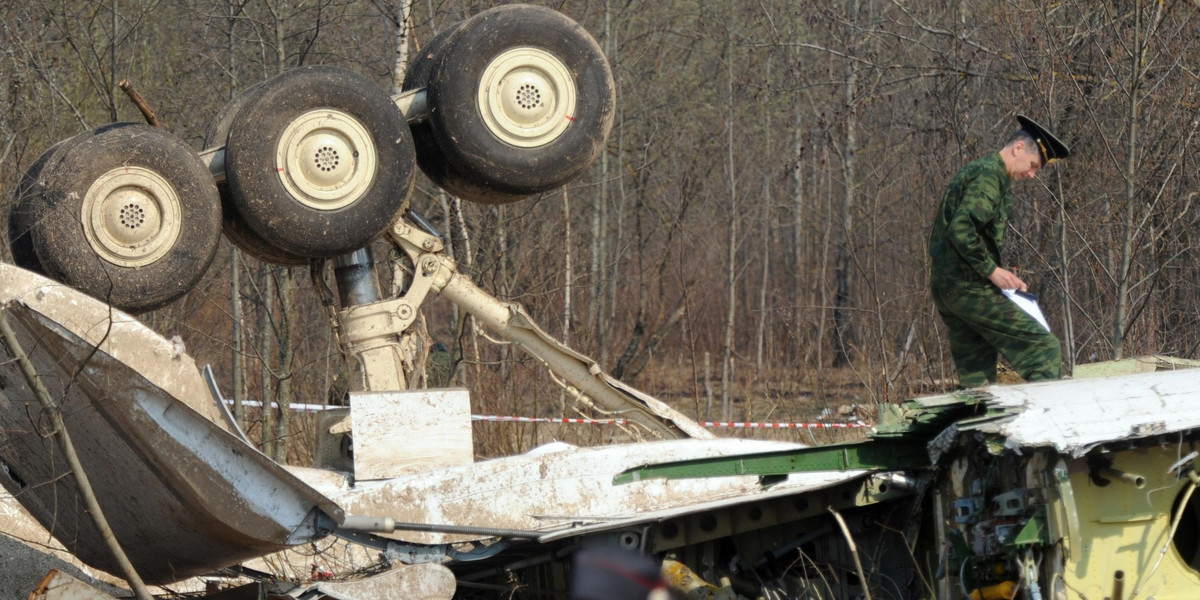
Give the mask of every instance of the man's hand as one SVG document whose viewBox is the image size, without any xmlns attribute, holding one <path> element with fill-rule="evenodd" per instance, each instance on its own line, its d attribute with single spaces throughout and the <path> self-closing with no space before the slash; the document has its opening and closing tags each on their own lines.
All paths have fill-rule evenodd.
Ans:
<svg viewBox="0 0 1200 600">
<path fill-rule="evenodd" d="M 1028 285 L 1015 274 L 1012 272 L 998 267 L 989 275 L 988 279 L 1001 290 L 1008 290 L 1015 289 L 1021 291 L 1028 291 Z"/>
</svg>

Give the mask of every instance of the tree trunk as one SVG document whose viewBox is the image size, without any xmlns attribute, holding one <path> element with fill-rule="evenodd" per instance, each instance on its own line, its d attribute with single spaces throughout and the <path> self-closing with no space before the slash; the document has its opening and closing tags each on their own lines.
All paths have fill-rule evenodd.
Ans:
<svg viewBox="0 0 1200 600">
<path fill-rule="evenodd" d="M 703 382 L 706 400 L 703 420 L 707 421 L 712 419 L 712 408 L 714 397 L 711 381 L 711 363 L 710 352 L 704 351 L 704 377 Z"/>
<path fill-rule="evenodd" d="M 283 463 L 287 461 L 287 451 L 290 434 L 290 406 L 293 395 L 294 374 L 293 369 L 297 338 L 295 324 L 299 322 L 295 298 L 296 294 L 296 283 L 293 269 L 285 268 L 280 271 L 280 293 L 282 308 L 282 317 L 280 321 L 280 337 L 279 360 L 280 379 L 277 389 L 277 401 L 278 407 L 276 433 L 276 442 L 273 457 L 276 462 Z"/>
<path fill-rule="evenodd" d="M 733 356 L 734 333 L 736 328 L 736 289 L 738 230 L 737 226 L 739 211 L 734 160 L 734 139 L 735 107 L 733 101 L 733 26 L 735 3 L 731 0 L 729 4 L 730 12 L 730 21 L 727 31 L 726 63 L 727 67 L 727 99 L 728 113 L 726 126 L 727 132 L 726 145 L 728 190 L 730 202 L 728 214 L 727 291 L 727 308 L 724 339 L 722 351 L 722 406 L 725 411 L 731 402 L 733 382 L 731 376 L 730 367 Z"/>
<path fill-rule="evenodd" d="M 616 108 L 616 122 L 614 126 L 617 138 L 615 146 L 615 171 L 611 174 L 615 180 L 617 188 L 615 227 L 611 243 L 607 244 L 611 251 L 610 267 L 607 274 L 607 293 L 606 306 L 608 310 L 605 322 L 605 339 L 613 337 L 613 325 L 616 321 L 617 293 L 618 284 L 621 280 L 622 255 L 626 198 L 625 176 L 623 153 L 624 137 L 622 104 L 618 102 Z M 605 28 L 606 40 L 606 54 L 612 63 L 617 95 L 620 99 L 618 60 L 619 47 L 618 29 L 612 26 L 611 12 L 608 8 L 609 0 L 606 0 Z M 608 344 L 605 344 L 602 354 L 602 365 L 609 365 Z M 609 179 L 607 167 L 605 180 Z"/>
<path fill-rule="evenodd" d="M 276 443 L 273 411 L 270 405 L 274 396 L 272 392 L 272 379 L 273 375 L 272 358 L 275 354 L 273 342 L 275 331 L 271 316 L 275 295 L 272 268 L 268 265 L 263 265 L 261 270 L 263 282 L 261 288 L 262 295 L 259 328 L 259 354 L 261 366 L 260 396 L 261 404 L 261 436 L 263 453 L 269 456 L 274 456 Z"/>
<path fill-rule="evenodd" d="M 604 308 L 605 288 L 603 284 L 604 260 L 606 253 L 606 239 L 605 232 L 607 225 L 606 221 L 608 157 L 607 153 L 602 153 L 600 169 L 601 173 L 599 191 L 593 202 L 592 229 L 592 251 L 590 271 L 591 289 L 588 315 L 588 327 L 592 331 L 600 363 L 604 364 L 603 350 L 604 342 L 602 315 L 606 312 Z"/>
<path fill-rule="evenodd" d="M 572 254 L 571 219 L 568 188 L 564 185 L 562 189 L 562 214 L 564 227 L 563 248 L 564 255 L 563 276 L 564 280 L 563 289 L 562 342 L 564 346 L 570 347 L 571 319 L 571 302 L 573 274 Z M 560 387 L 559 404 L 559 415 L 566 415 L 566 389 Z"/>
<path fill-rule="evenodd" d="M 826 187 L 824 191 L 825 201 L 824 211 L 825 219 L 824 233 L 822 239 L 819 276 L 815 279 L 819 282 L 817 286 L 817 304 L 820 308 L 820 314 L 815 344 L 816 350 L 816 364 L 821 368 L 825 364 L 823 359 L 825 346 L 829 307 L 829 287 L 827 283 L 831 237 L 836 228 L 832 222 L 833 218 L 833 179 L 827 172 L 824 174 Z M 822 148 L 822 163 L 828 165 L 830 161 L 828 144 Z"/>
<path fill-rule="evenodd" d="M 230 261 L 231 272 L 230 289 L 231 315 L 232 324 L 231 331 L 232 350 L 231 355 L 233 410 L 235 422 L 244 430 L 247 426 L 243 404 L 245 392 L 244 326 L 244 313 L 242 301 L 241 278 L 241 251 L 235 246 L 231 248 Z M 230 91 L 228 100 L 232 101 L 238 92 L 236 73 L 236 61 L 237 53 L 235 31 L 237 16 L 242 9 L 237 0 L 231 0 L 228 4 L 228 13 L 226 39 L 229 57 L 228 70 Z"/>
<path fill-rule="evenodd" d="M 853 210 L 855 199 L 856 175 L 857 115 L 856 102 L 858 67 L 855 61 L 847 59 L 845 66 L 846 82 L 845 86 L 844 105 L 846 111 L 844 137 L 842 141 L 843 193 L 840 214 L 835 272 L 836 289 L 834 303 L 834 332 L 835 352 L 833 366 L 840 367 L 848 365 L 855 337 L 850 317 L 853 308 L 850 272 L 852 260 L 852 245 Z M 858 0 L 850 0 L 848 20 L 854 22 L 858 12 Z M 853 40 L 856 33 L 848 29 L 848 56 L 853 54 L 853 45 L 849 40 Z"/>
<path fill-rule="evenodd" d="M 243 322 L 244 316 L 241 298 L 240 271 L 240 251 L 234 247 L 231 252 L 231 280 L 230 289 L 231 313 L 231 337 L 232 347 L 231 351 L 233 411 L 234 421 L 244 430 L 246 425 L 243 402 L 244 398 L 244 375 Z"/>
<path fill-rule="evenodd" d="M 572 261 L 573 256 L 572 249 L 571 219 L 568 188 L 564 185 L 561 190 L 562 200 L 562 213 L 564 228 L 563 247 L 564 259 L 563 274 L 564 278 L 563 291 L 562 340 L 563 344 L 569 347 L 570 343 L 572 299 L 573 266 Z"/>
<path fill-rule="evenodd" d="M 469 339 L 470 356 L 474 365 L 474 381 L 479 382 L 481 365 L 478 337 L 474 325 L 474 318 L 470 315 L 462 312 L 462 317 L 456 325 L 455 356 L 468 356 L 463 344 L 463 339 Z M 474 265 L 470 234 L 465 222 L 461 199 L 453 195 L 452 206 L 452 211 L 456 221 L 455 226 L 458 236 L 458 247 L 461 251 L 462 264 L 466 266 L 469 274 Z M 454 369 L 455 375 L 459 373 L 458 369 Z M 459 384 L 466 385 L 461 380 Z"/>
<path fill-rule="evenodd" d="M 496 292 L 499 298 L 506 301 L 512 297 L 510 285 L 510 275 L 509 262 L 510 258 L 508 232 L 507 213 L 504 205 L 494 206 L 495 219 L 497 224 L 496 231 L 496 241 L 498 249 L 499 288 Z M 506 380 L 511 378 L 511 366 L 508 362 L 510 345 L 501 343 L 498 348 L 500 356 L 500 370 L 502 378 Z"/>
<path fill-rule="evenodd" d="M 1066 363 L 1067 373 L 1072 373 L 1075 365 L 1075 347 L 1073 331 L 1074 327 L 1072 301 L 1073 294 L 1070 274 L 1069 253 L 1067 241 L 1068 235 L 1068 224 L 1061 177 L 1056 175 L 1059 214 L 1059 236 L 1060 274 L 1062 285 L 1063 325 L 1062 337 L 1063 341 L 1063 352 Z"/>
<path fill-rule="evenodd" d="M 764 367 L 764 351 L 766 339 L 766 329 L 768 309 L 767 304 L 768 290 L 770 286 L 770 261 L 771 247 L 770 215 L 771 197 L 769 176 L 764 176 L 764 196 L 766 204 L 762 210 L 762 218 L 761 231 L 763 246 L 761 260 L 761 272 L 758 305 L 759 317 L 757 329 L 756 344 L 756 372 L 760 377 Z"/>
<path fill-rule="evenodd" d="M 610 159 L 606 151 L 600 155 L 600 180 L 599 191 L 593 203 L 591 275 L 591 301 L 589 307 L 589 327 L 593 332 L 599 364 L 603 365 L 607 364 L 607 325 L 605 317 L 608 313 L 606 305 L 607 295 L 607 288 L 605 284 L 606 266 L 609 250 L 607 246 Z M 609 0 L 605 0 L 604 39 L 605 52 L 611 52 L 611 9 Z"/>
<path fill-rule="evenodd" d="M 803 335 L 805 324 L 806 305 L 809 295 L 805 274 L 808 263 L 806 259 L 805 208 L 805 197 L 803 164 L 803 144 L 802 123 L 798 101 L 794 109 L 793 120 L 792 169 L 791 167 L 793 216 L 792 223 L 792 257 L 793 263 L 790 295 L 791 301 L 791 319 L 796 357 L 804 357 L 807 353 L 804 343 L 807 336 Z"/>
<path fill-rule="evenodd" d="M 110 67 L 110 79 L 108 93 L 108 99 L 111 123 L 119 120 L 117 108 L 117 100 L 119 87 L 118 62 L 117 58 L 119 17 L 118 4 L 117 0 L 111 0 L 110 7 L 111 30 Z"/>
<path fill-rule="evenodd" d="M 449 258 L 456 260 L 456 243 L 455 232 L 456 214 L 444 190 L 438 187 L 438 202 L 443 211 L 445 232 L 444 238 L 445 252 Z M 458 325 L 460 318 L 459 309 L 456 304 L 450 303 L 450 330 L 453 331 Z M 445 385 L 451 385 L 448 380 Z"/>
<path fill-rule="evenodd" d="M 271 271 L 271 280 L 278 275 L 279 279 L 277 286 L 278 300 L 281 308 L 274 323 L 275 328 L 272 332 L 277 336 L 278 352 L 280 363 L 275 386 L 277 406 L 274 410 L 269 410 L 267 405 L 272 399 L 271 394 L 263 393 L 264 411 L 275 416 L 275 425 L 272 435 L 272 443 L 270 455 L 278 462 L 282 462 L 286 456 L 288 417 L 286 404 L 290 403 L 290 365 L 284 361 L 293 355 L 292 340 L 288 333 L 291 329 L 293 315 L 289 310 L 294 304 L 295 288 L 290 269 L 284 268 L 277 271 Z M 277 73 L 283 73 L 287 67 L 285 18 L 287 3 L 281 2 L 274 22 L 277 64 Z M 266 306 L 273 306 L 274 300 L 272 295 L 272 303 Z"/>
<path fill-rule="evenodd" d="M 392 94 L 399 94 L 402 89 L 408 60 L 408 42 L 411 35 L 411 20 L 412 0 L 397 0 L 397 15 L 395 57 L 393 68 L 392 89 Z"/>
<path fill-rule="evenodd" d="M 276 73 L 283 73 L 286 69 L 286 55 L 285 46 L 286 34 L 284 28 L 284 24 L 285 2 L 281 2 L 277 9 L 273 22 L 274 26 L 274 39 L 276 51 Z"/>
<path fill-rule="evenodd" d="M 1125 169 L 1125 201 L 1120 270 L 1117 275 L 1116 301 L 1111 342 L 1114 361 L 1123 358 L 1126 335 L 1126 323 L 1129 302 L 1133 239 L 1134 235 L 1134 214 L 1137 189 L 1135 179 L 1137 173 L 1136 146 L 1138 131 L 1139 93 L 1144 51 L 1140 34 L 1142 5 L 1140 0 L 1133 2 L 1133 19 L 1130 63 L 1131 67 L 1126 118 L 1127 138 L 1127 151 Z"/>
<path fill-rule="evenodd" d="M 761 236 L 763 243 L 761 260 L 762 264 L 759 293 L 759 304 L 758 308 L 759 316 L 756 339 L 756 354 L 755 363 L 756 375 L 760 380 L 764 364 L 764 349 L 766 333 L 767 309 L 767 292 L 769 284 L 771 243 L 771 215 L 772 201 L 769 175 L 763 174 L 763 205 L 761 209 Z M 764 116 L 765 128 L 765 148 L 771 152 L 772 113 L 764 108 L 761 112 Z M 768 56 L 766 68 L 766 81 L 771 83 L 771 62 Z"/>
</svg>

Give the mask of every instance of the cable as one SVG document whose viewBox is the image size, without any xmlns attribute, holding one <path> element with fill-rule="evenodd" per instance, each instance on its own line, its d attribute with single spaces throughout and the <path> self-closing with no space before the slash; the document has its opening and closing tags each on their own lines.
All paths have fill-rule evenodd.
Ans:
<svg viewBox="0 0 1200 600">
<path fill-rule="evenodd" d="M 964 558 L 960 566 L 959 576 L 958 579 L 960 587 L 962 593 L 965 598 L 970 598 L 970 593 L 966 587 L 964 578 L 965 574 L 965 570 L 968 560 Z"/>
<path fill-rule="evenodd" d="M 1164 543 L 1154 564 L 1150 570 L 1140 577 L 1138 582 L 1131 593 L 1128 600 L 1135 600 L 1142 586 L 1156 571 L 1160 566 L 1171 544 L 1182 517 L 1183 511 L 1187 508 L 1192 495 L 1200 481 L 1200 477 L 1193 471 L 1188 471 L 1188 477 L 1190 482 L 1173 517 L 1167 538 Z"/>
</svg>

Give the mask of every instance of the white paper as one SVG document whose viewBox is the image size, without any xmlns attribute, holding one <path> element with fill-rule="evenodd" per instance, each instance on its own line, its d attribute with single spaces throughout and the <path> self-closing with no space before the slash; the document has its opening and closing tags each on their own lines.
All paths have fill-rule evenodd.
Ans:
<svg viewBox="0 0 1200 600">
<path fill-rule="evenodd" d="M 1049 332 L 1050 328 L 1045 318 L 1038 305 L 1036 295 L 1028 292 L 1023 292 L 1016 290 L 1002 290 L 1004 294 L 1020 308 L 1032 317 Z"/>
</svg>

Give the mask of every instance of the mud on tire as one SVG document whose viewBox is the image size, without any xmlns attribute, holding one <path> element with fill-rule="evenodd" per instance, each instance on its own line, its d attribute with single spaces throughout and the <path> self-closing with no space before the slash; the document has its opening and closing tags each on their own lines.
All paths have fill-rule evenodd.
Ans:
<svg viewBox="0 0 1200 600">
<path fill-rule="evenodd" d="M 287 266 L 300 266 L 310 262 L 307 257 L 288 252 L 268 242 L 245 223 L 233 202 L 227 181 L 216 184 L 222 204 L 222 230 L 226 237 L 237 247 L 260 261 Z M 204 148 L 209 149 L 226 145 L 228 135 L 234 120 L 243 107 L 258 100 L 265 88 L 263 81 L 244 90 L 222 108 L 205 137 Z"/>
<path fill-rule="evenodd" d="M 30 231 L 34 223 L 34 199 L 40 194 L 43 187 L 40 178 L 43 167 L 68 140 L 64 140 L 57 143 L 37 158 L 21 177 L 17 185 L 7 218 L 7 234 L 14 262 L 17 266 L 45 276 L 45 272 L 36 256 Z"/>
<path fill-rule="evenodd" d="M 367 79 L 342 68 L 317 66 L 294 69 L 264 83 L 260 97 L 240 108 L 233 120 L 226 143 L 225 167 L 231 201 L 244 222 L 263 239 L 293 255 L 308 257 L 331 257 L 361 248 L 388 227 L 406 206 L 414 183 L 415 158 L 408 126 L 390 97 Z"/>
<path fill-rule="evenodd" d="M 614 119 L 615 87 L 609 65 L 598 45 L 580 25 L 552 9 L 525 5 L 507 5 L 488 10 L 465 22 L 443 40 L 429 63 L 427 77 L 418 71 L 406 87 L 426 86 L 430 114 L 425 125 L 438 150 L 431 153 L 423 139 L 420 144 L 421 164 L 427 175 L 447 190 L 466 199 L 486 203 L 506 202 L 561 186 L 579 174 L 602 150 Z"/>
<path fill-rule="evenodd" d="M 186 293 L 198 282 L 214 258 L 220 234 L 220 203 L 210 173 L 195 153 L 180 140 L 162 130 L 140 124 L 120 123 L 105 126 L 65 141 L 48 152 L 33 185 L 23 198 L 30 242 L 37 259 L 47 275 L 132 313 L 160 307 Z"/>
</svg>

